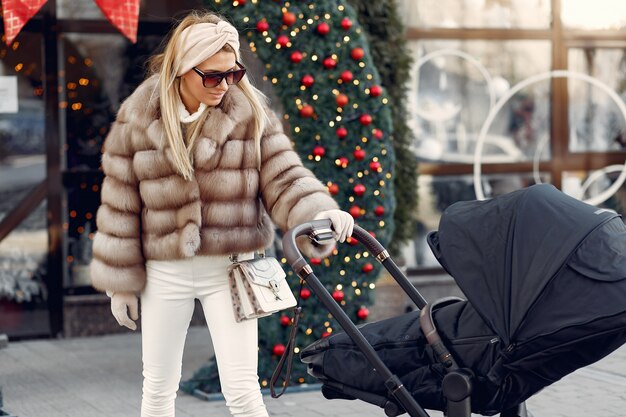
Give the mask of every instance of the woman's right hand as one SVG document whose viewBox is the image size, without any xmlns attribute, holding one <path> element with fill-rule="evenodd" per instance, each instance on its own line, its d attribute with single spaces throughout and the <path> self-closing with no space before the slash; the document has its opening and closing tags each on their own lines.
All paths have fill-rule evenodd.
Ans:
<svg viewBox="0 0 626 417">
<path fill-rule="evenodd" d="M 111 310 L 113 315 L 121 327 L 122 325 L 132 330 L 136 330 L 137 326 L 133 320 L 137 320 L 139 318 L 138 309 L 138 298 L 133 292 L 117 292 L 111 295 Z"/>
</svg>

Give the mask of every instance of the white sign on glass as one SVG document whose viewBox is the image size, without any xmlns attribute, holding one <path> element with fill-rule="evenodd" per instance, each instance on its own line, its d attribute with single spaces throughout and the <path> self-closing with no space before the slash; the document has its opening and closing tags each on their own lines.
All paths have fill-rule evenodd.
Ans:
<svg viewBox="0 0 626 417">
<path fill-rule="evenodd" d="M 0 113 L 18 113 L 18 87 L 17 76 L 0 76 Z"/>
</svg>

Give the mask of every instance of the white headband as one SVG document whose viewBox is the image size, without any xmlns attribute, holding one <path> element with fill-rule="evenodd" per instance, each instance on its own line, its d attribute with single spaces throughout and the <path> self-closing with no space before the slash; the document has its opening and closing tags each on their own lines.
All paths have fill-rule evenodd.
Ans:
<svg viewBox="0 0 626 417">
<path fill-rule="evenodd" d="M 178 68 L 176 75 L 181 76 L 189 71 L 195 66 L 201 63 L 221 50 L 225 44 L 229 44 L 234 50 L 236 55 L 238 55 L 239 47 L 239 35 L 235 27 L 226 21 L 221 21 L 216 24 L 212 23 L 201 23 L 195 24 L 186 28 L 182 31 L 179 43 L 177 49 L 175 68 Z"/>
</svg>

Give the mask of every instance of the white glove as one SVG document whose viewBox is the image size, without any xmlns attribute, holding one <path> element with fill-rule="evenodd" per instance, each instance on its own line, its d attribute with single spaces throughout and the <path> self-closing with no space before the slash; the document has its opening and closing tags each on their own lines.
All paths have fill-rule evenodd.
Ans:
<svg viewBox="0 0 626 417">
<path fill-rule="evenodd" d="M 350 214 L 344 211 L 336 209 L 323 211 L 315 215 L 315 220 L 324 219 L 330 219 L 334 230 L 333 234 L 336 240 L 340 242 L 344 242 L 346 238 L 352 235 L 354 224 L 354 219 Z"/>
<path fill-rule="evenodd" d="M 133 320 L 137 320 L 139 318 L 138 309 L 138 298 L 133 292 L 117 292 L 112 294 L 111 299 L 111 310 L 113 315 L 121 327 L 122 325 L 132 330 L 136 330 L 137 326 Z M 130 318 L 128 313 L 128 312 L 130 312 Z"/>
</svg>

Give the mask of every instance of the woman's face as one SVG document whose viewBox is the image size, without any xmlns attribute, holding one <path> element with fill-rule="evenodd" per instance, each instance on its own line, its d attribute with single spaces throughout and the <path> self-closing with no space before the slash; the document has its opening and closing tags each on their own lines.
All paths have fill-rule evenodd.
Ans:
<svg viewBox="0 0 626 417">
<path fill-rule="evenodd" d="M 198 108 L 200 103 L 204 103 L 210 107 L 218 105 L 229 87 L 225 79 L 222 79 L 220 83 L 216 86 L 207 88 L 203 86 L 203 77 L 192 69 L 181 77 L 180 94 L 184 105 L 190 113 L 194 113 Z M 224 72 L 237 69 L 235 54 L 227 51 L 221 51 L 194 67 L 206 74 Z"/>
</svg>

